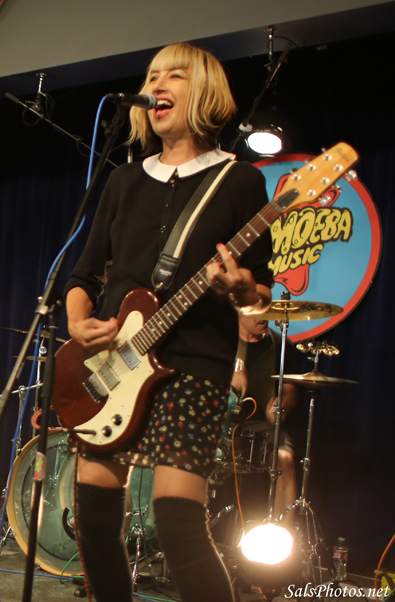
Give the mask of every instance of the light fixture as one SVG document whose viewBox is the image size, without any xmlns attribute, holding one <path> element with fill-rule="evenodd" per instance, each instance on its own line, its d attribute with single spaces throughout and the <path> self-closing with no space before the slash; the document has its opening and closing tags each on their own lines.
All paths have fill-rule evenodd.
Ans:
<svg viewBox="0 0 395 602">
<path fill-rule="evenodd" d="M 283 148 L 282 129 L 271 124 L 267 127 L 258 129 L 254 129 L 249 123 L 245 128 L 242 123 L 239 128 L 245 132 L 245 139 L 248 147 L 255 152 L 261 155 L 272 156 L 281 152 Z"/>
<path fill-rule="evenodd" d="M 230 146 L 230 150 L 233 150 L 240 139 L 244 138 L 248 147 L 253 151 L 261 155 L 268 156 L 275 156 L 283 150 L 283 133 L 281 127 L 271 124 L 272 119 L 271 114 L 276 111 L 275 107 L 265 109 L 264 123 L 257 124 L 255 114 L 264 96 L 269 90 L 273 94 L 275 90 L 278 72 L 285 61 L 292 44 L 289 44 L 282 52 L 279 58 L 275 61 L 273 57 L 273 44 L 275 27 L 271 26 L 265 30 L 268 34 L 268 62 L 265 66 L 267 66 L 268 76 L 261 91 L 254 101 L 251 109 L 248 115 L 245 119 L 239 126 L 239 134 Z"/>
<path fill-rule="evenodd" d="M 264 523 L 248 522 L 250 527 L 242 537 L 239 546 L 239 565 L 247 581 L 261 588 L 263 592 L 277 591 L 296 579 L 301 570 L 301 556 L 299 547 L 290 532 L 286 529 L 270 522 Z M 269 598 L 273 597 L 272 593 Z"/>
<path fill-rule="evenodd" d="M 293 538 L 289 531 L 280 526 L 270 523 L 260 525 L 252 529 L 244 534 L 240 543 L 241 550 L 245 557 L 249 560 L 269 565 L 274 565 L 283 562 L 291 554 L 294 542 Z"/>
</svg>

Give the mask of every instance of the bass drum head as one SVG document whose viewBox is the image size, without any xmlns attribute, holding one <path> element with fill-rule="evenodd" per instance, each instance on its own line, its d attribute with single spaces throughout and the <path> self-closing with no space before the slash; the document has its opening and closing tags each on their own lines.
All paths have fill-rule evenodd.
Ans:
<svg viewBox="0 0 395 602">
<path fill-rule="evenodd" d="M 129 513 L 130 519 L 128 528 L 131 532 L 134 524 L 141 526 L 144 530 L 147 541 L 157 538 L 154 521 L 153 500 L 153 492 L 154 470 L 146 468 L 134 467 L 130 481 L 130 491 L 131 499 L 129 503 L 131 512 Z"/>
<path fill-rule="evenodd" d="M 74 455 L 67 453 L 67 434 L 53 432 L 48 434 L 47 449 L 47 461 L 45 478 L 43 484 L 43 508 L 41 526 L 38 533 L 36 553 L 36 561 L 49 573 L 68 576 L 82 574 L 82 568 L 78 553 L 77 545 L 74 539 L 68 535 L 63 525 L 63 514 L 67 520 L 72 519 Z M 33 479 L 35 459 L 38 447 L 38 436 L 25 446 L 14 463 L 7 507 L 8 520 L 11 527 L 14 531 L 16 539 L 23 552 L 27 555 L 30 526 L 30 516 Z"/>
</svg>

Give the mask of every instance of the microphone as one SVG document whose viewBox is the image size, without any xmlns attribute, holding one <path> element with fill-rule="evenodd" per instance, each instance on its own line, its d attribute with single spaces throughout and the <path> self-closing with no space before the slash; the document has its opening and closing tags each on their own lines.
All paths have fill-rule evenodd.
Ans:
<svg viewBox="0 0 395 602">
<path fill-rule="evenodd" d="M 142 94 L 120 93 L 111 93 L 106 95 L 106 98 L 111 101 L 126 107 L 136 106 L 143 109 L 148 110 L 155 108 L 157 104 L 157 100 L 155 96 L 151 94 Z"/>
</svg>

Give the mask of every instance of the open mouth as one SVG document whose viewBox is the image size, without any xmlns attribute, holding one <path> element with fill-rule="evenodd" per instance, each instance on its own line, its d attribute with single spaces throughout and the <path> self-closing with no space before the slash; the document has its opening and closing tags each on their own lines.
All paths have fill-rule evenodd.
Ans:
<svg viewBox="0 0 395 602">
<path fill-rule="evenodd" d="M 163 99 L 158 99 L 157 105 L 155 109 L 155 115 L 157 118 L 161 118 L 165 116 L 170 112 L 173 107 L 173 102 L 172 104 L 169 100 Z"/>
</svg>

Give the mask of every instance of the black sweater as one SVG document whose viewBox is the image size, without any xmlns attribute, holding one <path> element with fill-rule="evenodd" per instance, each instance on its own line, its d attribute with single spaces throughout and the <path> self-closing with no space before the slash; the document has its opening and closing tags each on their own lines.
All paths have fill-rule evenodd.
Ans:
<svg viewBox="0 0 395 602">
<path fill-rule="evenodd" d="M 98 208 L 86 246 L 67 284 L 66 293 L 77 285 L 85 290 L 95 305 L 105 286 L 105 298 L 100 316 L 104 320 L 117 315 L 122 299 L 129 291 L 138 287 L 151 287 L 151 275 L 167 239 L 181 212 L 205 176 L 205 170 L 184 178 L 174 177 L 169 183 L 154 179 L 146 173 L 141 163 L 124 164 L 111 173 Z M 156 353 L 163 363 L 178 370 L 224 384 L 229 384 L 238 340 L 237 314 L 227 299 L 221 298 L 210 289 L 179 319 Z M 236 164 L 200 218 L 188 242 L 178 271 L 171 287 L 162 300 L 167 301 L 216 254 L 216 243 L 227 243 L 268 201 L 263 174 L 250 164 L 241 162 Z M 272 287 L 272 274 L 267 264 L 271 256 L 271 239 L 268 231 L 246 251 L 240 262 L 242 266 L 251 270 L 257 282 Z"/>
</svg>

